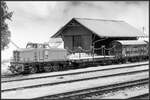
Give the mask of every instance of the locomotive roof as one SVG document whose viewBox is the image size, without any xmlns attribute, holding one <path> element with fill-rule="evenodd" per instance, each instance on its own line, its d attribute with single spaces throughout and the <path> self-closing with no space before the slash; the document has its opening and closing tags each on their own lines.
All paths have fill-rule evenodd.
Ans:
<svg viewBox="0 0 150 100">
<path fill-rule="evenodd" d="M 51 50 L 56 50 L 54 51 L 61 50 L 66 50 L 63 48 L 20 48 L 16 50 L 19 51 L 31 51 L 36 49 L 40 50 L 44 49 Z"/>
<path fill-rule="evenodd" d="M 57 33 L 52 36 L 52 38 L 56 38 L 56 37 L 60 36 L 60 35 L 65 27 L 70 23 L 73 21 L 77 22 L 78 23 L 82 26 L 89 30 L 93 33 L 97 35 L 103 37 L 101 36 L 106 37 L 144 37 L 147 35 L 145 34 L 141 31 L 132 26 L 127 23 L 123 21 L 117 20 L 112 20 L 96 19 L 80 18 L 74 18 L 70 21 L 60 29 Z"/>
<path fill-rule="evenodd" d="M 147 44 L 145 41 L 141 40 L 114 40 L 122 44 L 123 45 L 140 45 Z"/>
</svg>

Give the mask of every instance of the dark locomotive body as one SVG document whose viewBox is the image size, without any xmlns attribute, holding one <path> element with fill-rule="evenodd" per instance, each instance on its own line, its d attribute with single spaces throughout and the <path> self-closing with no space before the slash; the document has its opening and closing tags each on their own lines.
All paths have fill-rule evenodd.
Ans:
<svg viewBox="0 0 150 100">
<path fill-rule="evenodd" d="M 10 69 L 12 72 L 19 73 L 30 73 L 43 72 L 43 71 L 47 72 L 63 70 L 78 68 L 89 67 L 87 66 L 105 65 L 117 63 L 136 62 L 138 61 L 147 60 L 149 56 L 148 55 L 148 42 L 136 40 L 116 40 L 107 45 L 109 48 L 102 47 L 104 48 L 101 49 L 104 55 L 97 55 L 93 54 L 93 51 L 90 51 L 90 56 L 82 57 L 81 54 L 83 53 L 87 53 L 86 51 L 82 50 L 82 53 L 80 49 L 78 53 L 77 52 L 78 57 L 72 58 L 70 58 L 70 56 L 73 52 L 68 51 L 67 49 L 53 48 L 49 48 L 47 44 L 37 44 L 31 43 L 27 45 L 27 48 L 19 50 L 15 50 L 13 54 L 14 55 L 13 60 L 11 63 Z M 108 53 L 106 56 L 105 51 L 109 52 Z M 91 49 L 94 50 L 95 48 Z"/>
</svg>

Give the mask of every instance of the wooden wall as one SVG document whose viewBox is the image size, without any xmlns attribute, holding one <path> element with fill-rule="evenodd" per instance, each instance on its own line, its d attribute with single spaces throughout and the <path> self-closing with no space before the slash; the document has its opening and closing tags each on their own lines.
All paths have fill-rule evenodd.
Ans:
<svg viewBox="0 0 150 100">
<path fill-rule="evenodd" d="M 77 47 L 75 47 L 76 45 L 74 44 L 79 44 L 80 41 L 81 45 L 81 47 L 84 49 L 89 50 L 92 43 L 92 33 L 85 28 L 81 26 L 70 26 L 68 27 L 64 30 L 62 34 L 62 38 L 64 41 L 64 48 L 68 48 L 72 50 L 73 50 Z M 79 39 L 76 41 L 75 40 L 75 39 Z M 73 43 L 75 42 L 79 42 L 78 43 Z M 81 38 L 76 38 L 79 37 Z"/>
</svg>

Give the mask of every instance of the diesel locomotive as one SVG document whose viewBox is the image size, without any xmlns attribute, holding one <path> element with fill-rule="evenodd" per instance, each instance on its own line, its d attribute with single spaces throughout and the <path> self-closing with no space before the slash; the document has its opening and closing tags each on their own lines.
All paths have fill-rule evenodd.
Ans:
<svg viewBox="0 0 150 100">
<path fill-rule="evenodd" d="M 79 52 L 76 51 L 76 53 L 67 49 L 61 48 L 52 48 L 48 45 L 50 44 L 42 43 L 44 44 L 34 43 L 28 43 L 26 46 L 26 48 L 15 50 L 13 52 L 13 58 L 10 64 L 9 68 L 11 72 L 16 73 L 31 73 L 44 72 L 48 72 L 64 70 L 79 68 L 87 67 L 89 66 L 106 65 L 111 64 L 118 63 L 135 62 L 144 60 L 148 60 L 149 56 L 149 42 L 145 41 L 133 40 L 114 40 L 116 41 L 112 41 L 109 45 L 109 48 L 102 47 L 101 50 L 104 52 L 103 55 L 97 55 L 92 53 L 92 51 L 97 48 L 92 48 L 86 56 L 84 56 L 82 55 L 88 53 L 86 52 L 82 49 L 79 46 Z M 108 53 L 106 56 L 105 52 L 109 52 Z"/>
</svg>

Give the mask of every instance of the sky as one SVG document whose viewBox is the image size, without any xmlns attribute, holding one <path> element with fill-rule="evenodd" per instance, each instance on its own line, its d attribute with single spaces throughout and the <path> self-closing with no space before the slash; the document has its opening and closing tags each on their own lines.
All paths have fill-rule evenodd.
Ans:
<svg viewBox="0 0 150 100">
<path fill-rule="evenodd" d="M 149 5 L 148 1 L 7 1 L 7 6 L 8 4 L 9 11 L 13 11 L 14 13 L 12 17 L 12 21 L 7 21 L 7 23 L 11 32 L 11 40 L 15 43 L 21 48 L 25 48 L 26 44 L 29 42 L 40 42 L 38 43 L 48 42 L 51 36 L 54 34 L 64 25 L 71 19 L 74 17 L 100 19 L 101 19 L 123 20 L 133 26 L 142 31 L 142 28 L 144 25 L 145 29 L 145 33 L 148 34 L 149 32 L 149 11 L 148 7 Z M 8 48 L 6 50 L 2 51 L 2 59 L 9 59 L 12 55 L 12 51 L 17 48 L 11 44 L 10 44 Z"/>
</svg>

